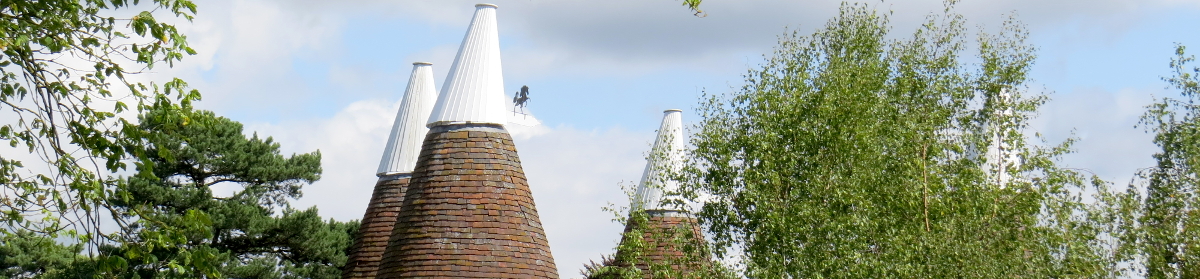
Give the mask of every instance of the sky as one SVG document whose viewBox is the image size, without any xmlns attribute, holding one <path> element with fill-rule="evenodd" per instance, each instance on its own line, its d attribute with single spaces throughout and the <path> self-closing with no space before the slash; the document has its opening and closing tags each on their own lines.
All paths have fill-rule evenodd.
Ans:
<svg viewBox="0 0 1200 279">
<path fill-rule="evenodd" d="M 700 120 L 694 112 L 702 93 L 727 93 L 743 85 L 743 74 L 759 65 L 787 30 L 809 33 L 837 14 L 840 1 L 706 0 L 701 6 L 707 16 L 695 17 L 678 0 L 544 1 L 496 1 L 506 93 L 528 84 L 532 96 L 528 108 L 543 125 L 510 126 L 561 276 L 576 279 L 584 263 L 612 252 L 622 228 L 603 207 L 628 203 L 620 187 L 638 181 L 664 109 L 683 109 L 685 126 Z M 344 221 L 361 218 L 376 179 L 374 175 L 413 62 L 431 61 L 439 88 L 469 24 L 475 1 L 323 1 L 301 0 L 216 0 L 200 2 L 197 18 L 177 25 L 198 52 L 170 69 L 158 69 L 152 75 L 181 77 L 204 95 L 197 106 L 246 124 L 246 132 L 276 138 L 285 153 L 322 152 L 324 173 L 321 180 L 304 188 L 304 197 L 291 203 L 298 208 L 317 207 L 323 216 Z M 1145 106 L 1157 98 L 1177 95 L 1163 83 L 1176 42 L 1200 49 L 1200 0 L 1023 0 L 1001 1 L 963 0 L 954 8 L 966 17 L 972 30 L 995 31 L 1010 14 L 1026 24 L 1039 57 L 1032 70 L 1030 86 L 1051 96 L 1029 129 L 1053 143 L 1077 136 L 1077 152 L 1062 159 L 1067 166 L 1088 171 L 1119 186 L 1126 184 L 1137 169 L 1153 166 L 1151 137 L 1135 126 Z M 892 16 L 893 36 L 909 36 L 926 16 L 945 9 L 939 0 L 863 2 Z"/>
</svg>

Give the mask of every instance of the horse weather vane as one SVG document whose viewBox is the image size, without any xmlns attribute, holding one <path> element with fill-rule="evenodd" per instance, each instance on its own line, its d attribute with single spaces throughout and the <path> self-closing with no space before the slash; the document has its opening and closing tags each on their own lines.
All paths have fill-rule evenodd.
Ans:
<svg viewBox="0 0 1200 279">
<path fill-rule="evenodd" d="M 514 93 L 513 104 L 514 113 L 517 113 L 517 108 L 521 109 L 520 114 L 527 115 L 525 109 L 530 99 L 529 96 L 529 89 L 527 85 L 526 86 L 522 86 L 519 92 Z"/>
<path fill-rule="evenodd" d="M 530 99 L 529 94 L 529 86 L 522 86 L 520 90 L 514 93 L 512 110 L 512 114 L 509 118 L 509 123 L 525 126 L 531 126 L 529 127 L 540 125 L 540 121 L 528 114 L 526 108 Z M 516 116 L 520 113 L 520 117 Z"/>
</svg>

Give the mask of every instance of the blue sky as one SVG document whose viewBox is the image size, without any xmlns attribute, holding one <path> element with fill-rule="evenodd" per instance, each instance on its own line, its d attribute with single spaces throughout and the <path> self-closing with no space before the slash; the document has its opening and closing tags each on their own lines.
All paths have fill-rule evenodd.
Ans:
<svg viewBox="0 0 1200 279">
<path fill-rule="evenodd" d="M 1033 77 L 1059 93 L 1069 92 L 1079 87 L 1093 87 L 1111 91 L 1127 88 L 1154 87 L 1165 87 L 1159 78 L 1169 74 L 1167 63 L 1174 54 L 1174 43 L 1195 46 L 1192 50 L 1200 50 L 1200 37 L 1195 28 L 1200 22 L 1196 9 L 1163 9 L 1127 25 L 1109 28 L 1089 26 L 1090 20 L 1076 19 L 1057 26 L 1048 26 L 1033 33 L 1032 42 L 1041 48 L 1038 66 L 1033 70 Z"/>
<path fill-rule="evenodd" d="M 836 14 L 840 1 L 706 0 L 703 5 L 709 16 L 697 19 L 676 0 L 567 1 L 497 0 L 507 93 L 529 84 L 532 98 L 529 108 L 544 125 L 535 127 L 513 127 L 513 133 L 562 277 L 575 278 L 583 263 L 611 250 L 621 229 L 601 206 L 625 203 L 619 184 L 637 181 L 663 109 L 684 108 L 684 123 L 698 121 L 693 109 L 702 90 L 721 94 L 742 85 L 741 75 L 758 64 L 786 28 L 808 33 Z M 360 219 L 368 200 L 379 158 L 413 61 L 431 61 L 439 87 L 470 20 L 474 1 L 349 1 L 219 0 L 200 3 L 200 11 L 194 23 L 181 25 L 199 54 L 160 74 L 182 77 L 205 95 L 198 106 L 245 123 L 248 130 L 276 138 L 287 152 L 323 152 L 324 179 L 305 188 L 305 197 L 293 203 L 298 207 L 317 206 L 323 215 L 341 220 Z M 1032 88 L 1051 92 L 1051 99 L 1030 128 L 1055 143 L 1072 135 L 1080 138 L 1078 153 L 1067 156 L 1063 162 L 1124 186 L 1135 170 L 1152 165 L 1150 136 L 1133 127 L 1143 108 L 1155 96 L 1173 96 L 1159 77 L 1170 74 L 1167 65 L 1176 42 L 1191 46 L 1200 54 L 1200 0 L 1025 0 L 997 1 L 963 0 L 957 7 L 975 30 L 995 30 L 1010 12 L 1027 24 L 1039 57 L 1032 71 Z M 943 10 L 940 0 L 864 2 L 880 10 L 892 10 L 893 36 L 908 36 L 926 15 Z"/>
</svg>

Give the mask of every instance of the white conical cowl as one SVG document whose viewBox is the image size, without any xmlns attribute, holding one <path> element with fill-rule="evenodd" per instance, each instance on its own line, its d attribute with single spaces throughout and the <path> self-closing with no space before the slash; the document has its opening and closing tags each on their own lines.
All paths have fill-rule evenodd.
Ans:
<svg viewBox="0 0 1200 279">
<path fill-rule="evenodd" d="M 985 154 L 987 162 L 985 173 L 1002 188 L 1006 187 L 1013 179 L 1012 175 L 1010 171 L 1020 169 L 1021 163 L 1017 149 L 1013 150 L 1011 144 L 1007 142 L 1015 131 L 1010 125 L 998 124 L 993 124 L 991 128 L 991 141 Z M 999 93 L 999 101 L 1007 105 L 1004 110 L 998 113 L 999 121 L 1009 121 L 1013 116 L 1013 110 L 1010 106 L 1015 100 L 1011 93 L 1007 89 L 1002 89 Z"/>
<path fill-rule="evenodd" d="M 678 183 L 667 176 L 681 170 L 683 165 L 684 137 L 681 118 L 682 111 L 677 109 L 664 111 L 664 116 L 641 180 L 635 192 L 633 210 L 643 210 L 670 209 L 660 203 L 664 193 L 678 191 Z"/>
<path fill-rule="evenodd" d="M 377 172 L 377 176 L 411 173 L 415 167 L 423 140 L 428 130 L 425 124 L 437 99 L 432 70 L 432 64 L 425 62 L 415 62 L 410 78 L 394 123 Z"/>
<path fill-rule="evenodd" d="M 496 16 L 496 6 L 489 4 L 477 4 L 474 16 L 456 57 L 443 84 L 441 93 L 427 123 L 429 127 L 451 124 L 474 123 L 505 124 L 507 120 L 504 90 Z"/>
</svg>

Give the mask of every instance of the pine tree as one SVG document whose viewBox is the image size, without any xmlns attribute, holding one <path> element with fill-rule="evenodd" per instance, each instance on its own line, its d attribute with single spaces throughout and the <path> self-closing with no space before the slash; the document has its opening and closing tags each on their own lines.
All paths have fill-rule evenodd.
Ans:
<svg viewBox="0 0 1200 279">
<path fill-rule="evenodd" d="M 7 278 L 19 278 L 54 277 L 66 275 L 72 264 L 81 259 L 82 245 L 63 245 L 51 238 L 28 231 L 18 231 L 0 238 L 0 276 Z"/>
<path fill-rule="evenodd" d="M 122 245 L 105 246 L 102 255 L 127 255 L 128 262 L 122 271 L 128 276 L 138 275 L 142 278 L 174 277 L 293 278 L 337 278 L 346 259 L 345 253 L 358 227 L 357 222 L 322 221 L 315 207 L 304 210 L 291 209 L 287 200 L 301 197 L 302 186 L 320 179 L 320 152 L 283 156 L 273 138 L 260 139 L 256 134 L 248 137 L 242 134 L 242 124 L 206 111 L 194 111 L 184 108 L 179 111 L 153 110 L 140 116 L 140 127 L 149 133 L 145 140 L 151 164 L 146 164 L 117 191 L 112 200 L 120 222 L 129 222 L 129 229 L 117 233 Z M 229 196 L 215 196 L 212 188 L 219 185 L 240 187 Z M 203 268 L 183 269 L 179 263 L 190 263 Z M 179 114 L 187 116 L 182 118 L 161 116 Z"/>
</svg>

